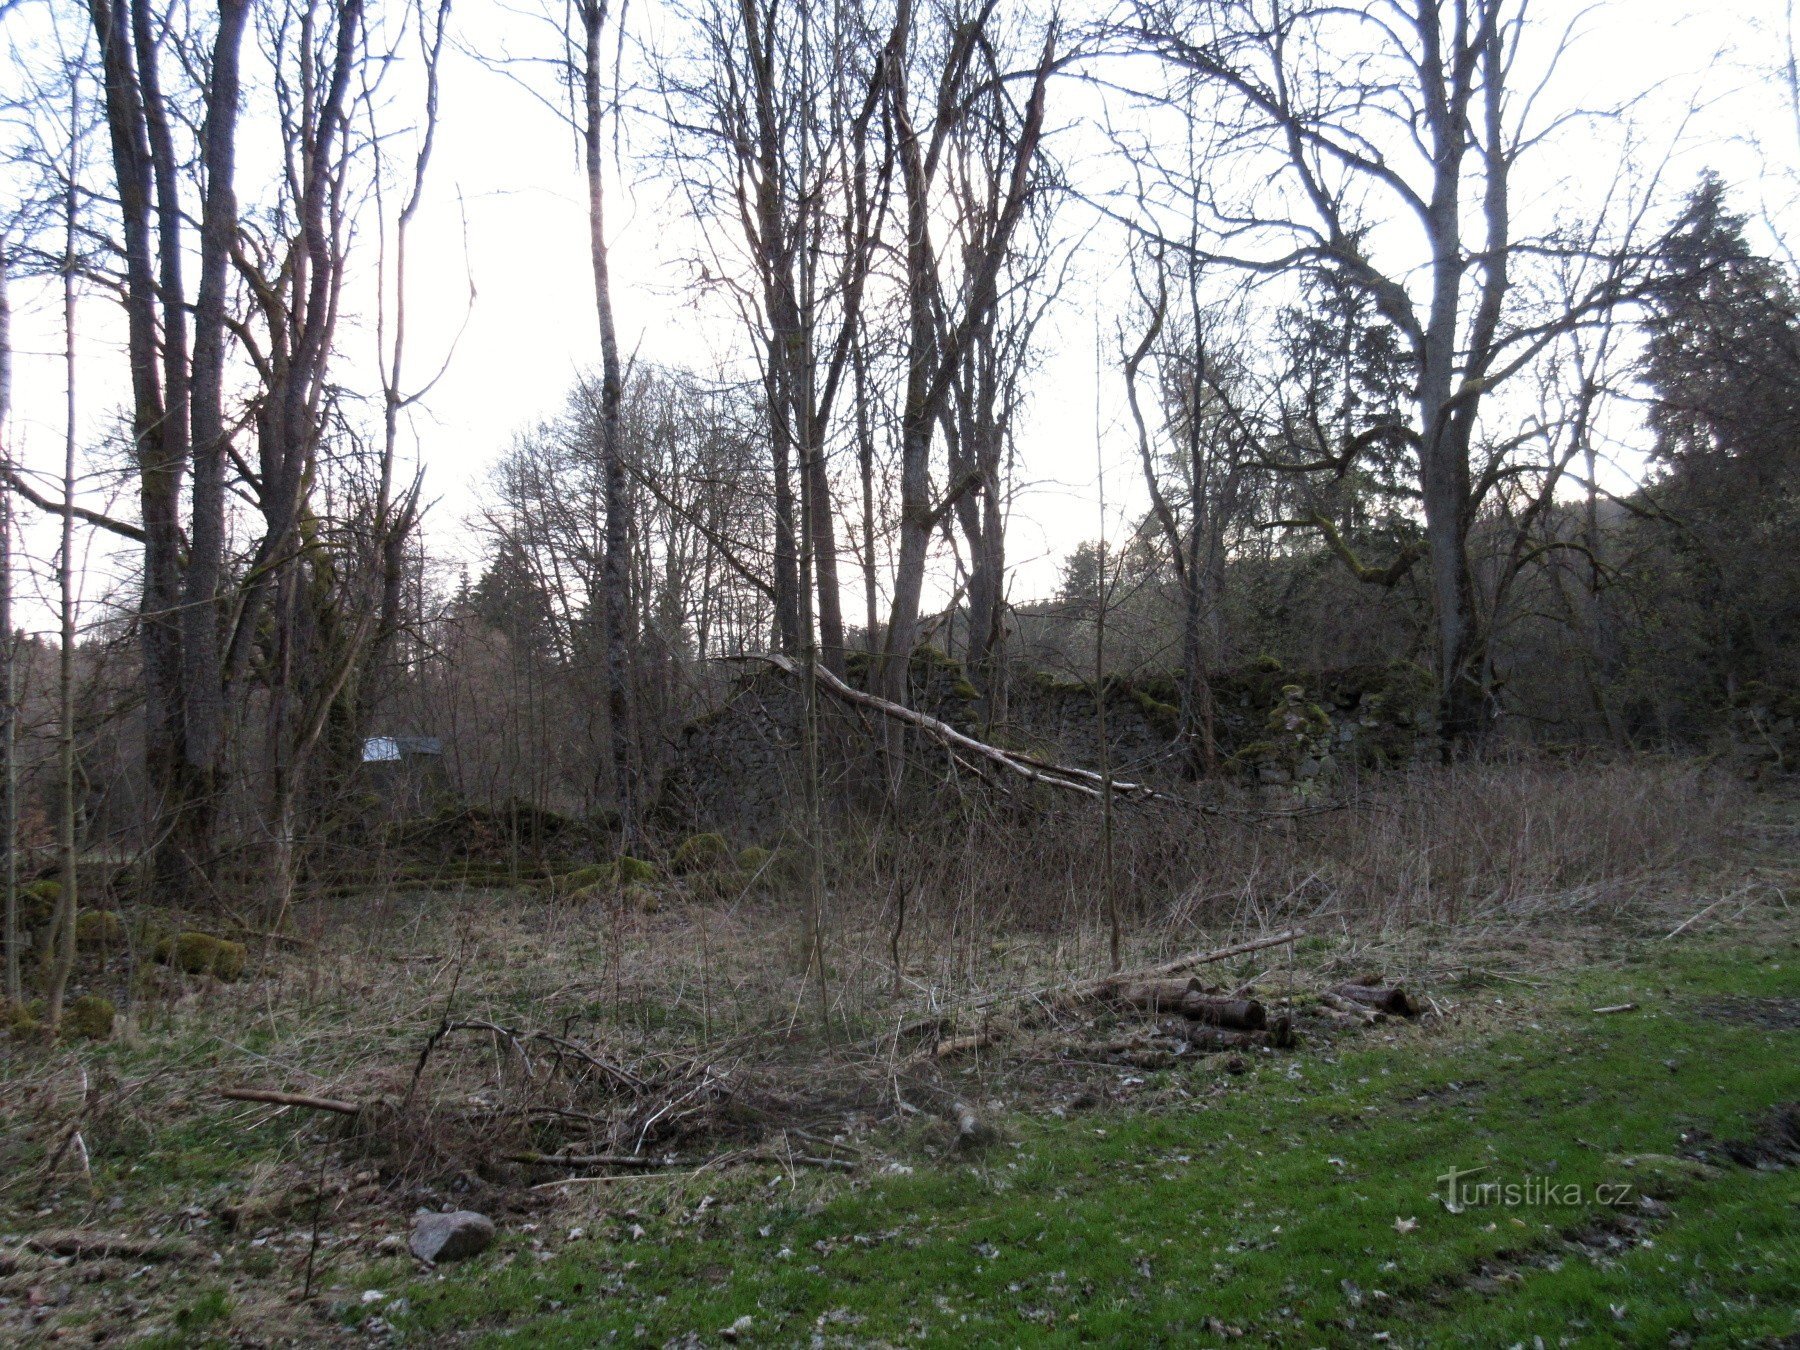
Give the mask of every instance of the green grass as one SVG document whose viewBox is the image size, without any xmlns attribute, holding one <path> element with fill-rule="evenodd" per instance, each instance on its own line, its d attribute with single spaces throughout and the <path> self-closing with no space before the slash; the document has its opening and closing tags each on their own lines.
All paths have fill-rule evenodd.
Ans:
<svg viewBox="0 0 1800 1350">
<path fill-rule="evenodd" d="M 884 1175 L 809 1204 L 758 1178 L 709 1182 L 719 1200 L 696 1214 L 701 1192 L 676 1187 L 629 1219 L 615 1214 L 543 1260 L 514 1232 L 491 1255 L 422 1280 L 393 1265 L 362 1280 L 407 1300 L 387 1317 L 412 1341 L 428 1345 L 450 1330 L 547 1347 L 716 1333 L 748 1315 L 742 1343 L 793 1344 L 813 1337 L 934 1344 L 1219 1343 L 1367 1344 L 1379 1332 L 1402 1344 L 1668 1344 L 1731 1344 L 1800 1332 L 1800 1172 L 1733 1169 L 1695 1181 L 1666 1166 L 1625 1167 L 1620 1155 L 1679 1154 L 1685 1128 L 1738 1136 L 1775 1103 L 1800 1098 L 1800 1033 L 1704 1016 L 1707 996 L 1800 997 L 1800 950 L 1751 952 L 1710 942 L 1659 945 L 1626 967 L 1592 971 L 1540 991 L 1484 988 L 1438 991 L 1461 1007 L 1449 1029 L 1260 1062 L 1242 1079 L 1182 1078 L 1194 1098 L 1180 1110 L 1008 1121 L 1009 1141 L 977 1160 Z M 1437 1179 L 1450 1169 L 1485 1168 L 1471 1180 L 1580 1189 L 1581 1203 L 1445 1208 Z M 1572 1248 L 1569 1236 L 1604 1234 L 1620 1213 L 1592 1198 L 1600 1184 L 1648 1190 L 1667 1203 L 1634 1235 Z M 1639 1010 L 1603 1018 L 1589 1008 L 1628 1000 Z"/>
</svg>

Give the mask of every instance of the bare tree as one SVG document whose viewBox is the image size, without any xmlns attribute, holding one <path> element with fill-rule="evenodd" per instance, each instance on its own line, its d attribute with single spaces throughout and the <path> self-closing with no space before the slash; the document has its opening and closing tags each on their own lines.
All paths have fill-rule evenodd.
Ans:
<svg viewBox="0 0 1800 1350">
<path fill-rule="evenodd" d="M 894 702 L 905 699 L 909 659 L 918 635 L 920 601 L 931 537 L 959 495 L 978 486 L 974 474 L 948 484 L 941 496 L 932 487 L 932 443 L 959 370 L 997 304 L 999 278 L 1028 203 L 1042 181 L 1040 155 L 1047 83 L 1056 63 L 1057 28 L 1053 22 L 1045 32 L 1022 107 L 1014 101 L 992 26 L 995 4 L 988 0 L 971 14 L 948 15 L 931 66 L 931 101 L 917 107 L 910 80 L 919 63 L 913 5 L 903 0 L 886 53 L 888 110 L 897 140 L 905 214 L 906 375 L 899 419 L 901 501 L 895 582 L 877 686 Z M 932 228 L 949 137 L 966 117 L 986 118 L 1004 149 L 993 158 L 992 170 L 1004 183 L 991 229 L 948 276 Z"/>
<path fill-rule="evenodd" d="M 1197 261 L 1153 246 L 1134 249 L 1130 261 L 1143 317 L 1143 334 L 1122 354 L 1126 391 L 1154 525 L 1160 533 L 1180 595 L 1182 672 L 1180 691 L 1181 734 L 1191 771 L 1213 773 L 1217 766 L 1209 667 L 1220 658 L 1228 534 L 1250 499 L 1244 482 L 1257 445 L 1248 417 L 1233 403 L 1226 360 L 1200 301 Z M 1143 386 L 1147 376 L 1153 401 L 1146 410 Z"/>
<path fill-rule="evenodd" d="M 1492 711 L 1483 675 L 1484 622 L 1469 557 L 1469 539 L 1482 503 L 1506 470 L 1475 455 L 1480 417 L 1496 389 L 1537 360 L 1558 337 L 1617 303 L 1630 290 L 1633 260 L 1628 238 L 1643 204 L 1604 199 L 1593 223 L 1573 240 L 1523 228 L 1511 189 L 1521 158 L 1545 155 L 1578 111 L 1545 119 L 1515 59 L 1525 31 L 1525 7 L 1514 0 L 1408 0 L 1368 12 L 1310 0 L 1231 0 L 1203 5 L 1184 0 L 1136 0 L 1126 30 L 1133 46 L 1160 55 L 1181 82 L 1211 93 L 1209 151 L 1199 180 L 1177 171 L 1165 181 L 1171 198 L 1200 197 L 1210 218 L 1198 254 L 1260 276 L 1324 275 L 1365 297 L 1401 338 L 1413 377 L 1404 421 L 1367 427 L 1327 453 L 1349 463 L 1370 445 L 1400 438 L 1415 454 L 1431 579 L 1446 752 L 1471 744 Z M 1554 306 L 1524 303 L 1522 276 L 1551 254 L 1586 262 L 1579 292 Z M 1384 256 L 1370 230 L 1374 223 L 1411 226 L 1412 238 Z M 1147 228 L 1175 248 L 1188 246 L 1151 223 Z M 1223 184 L 1248 185 L 1232 197 Z"/>
<path fill-rule="evenodd" d="M 60 635 L 57 684 L 57 849 L 61 882 L 50 925 L 44 983 L 46 1025 L 54 1031 L 59 1029 L 67 984 L 74 966 L 79 897 L 76 841 L 77 789 L 75 710 L 75 649 L 77 630 L 75 579 L 75 518 L 73 506 L 77 489 L 77 253 L 79 160 L 81 148 L 79 75 L 70 80 L 69 167 L 64 204 L 64 252 L 61 280 L 64 351 L 65 426 L 60 533 L 57 570 Z"/>
<path fill-rule="evenodd" d="M 5 998 L 10 1006 L 23 1002 L 19 952 L 17 839 L 17 683 L 13 609 L 13 495 L 10 483 L 13 467 L 11 430 L 12 372 L 11 302 L 9 284 L 9 241 L 0 233 L 0 473 L 6 481 L 0 483 L 0 883 L 3 924 L 0 935 L 5 944 Z"/>
<path fill-rule="evenodd" d="M 606 122 L 610 104 L 605 85 L 609 0 L 578 0 L 573 12 L 580 29 L 563 28 L 568 69 L 578 77 L 580 91 L 579 127 L 587 194 L 590 256 L 601 351 L 599 403 L 599 446 L 604 486 L 604 534 L 602 621 L 613 788 L 624 847 L 638 846 L 643 807 L 632 700 L 632 608 L 629 586 L 630 506 L 620 412 L 625 379 L 614 320 L 609 256 L 605 225 L 605 168 Z"/>
<path fill-rule="evenodd" d="M 225 521 L 227 279 L 238 228 L 235 172 L 240 50 L 249 10 L 248 0 L 220 0 L 208 54 L 184 48 L 178 64 L 193 75 L 200 108 L 199 236 L 190 247 L 183 156 L 175 144 L 176 113 L 163 83 L 164 47 L 182 36 L 163 23 L 148 0 L 90 0 L 89 9 L 101 56 L 104 115 L 110 138 L 112 188 L 120 226 L 141 527 L 112 527 L 142 542 L 144 559 L 140 629 L 144 653 L 146 769 L 150 793 L 170 822 L 155 855 L 158 880 L 173 894 L 194 896 L 211 864 L 224 749 L 224 668 L 218 636 Z M 181 487 L 192 461 L 193 505 L 184 530 Z M 199 293 L 190 296 L 182 273 L 198 251 Z"/>
<path fill-rule="evenodd" d="M 976 326 L 954 373 L 942 417 L 954 520 L 968 551 L 966 587 L 968 626 L 967 668 L 984 693 L 988 720 L 1000 722 L 1006 717 L 1005 636 L 1007 561 L 1005 537 L 1016 429 L 1025 401 L 1027 380 L 1033 369 L 1038 327 L 1052 304 L 1061 296 L 1078 241 L 1057 237 L 1056 193 L 1046 164 L 1039 164 L 1037 182 L 1005 250 L 993 308 Z M 954 209 L 950 227 L 952 244 L 972 269 L 992 244 L 994 232 L 1005 223 L 1006 161 L 1013 150 L 1008 124 L 977 112 L 960 120 L 948 143 L 945 174 Z"/>
<path fill-rule="evenodd" d="M 787 0 L 714 0 L 687 13 L 686 36 L 701 54 L 685 61 L 664 61 L 660 74 L 673 134 L 671 164 L 703 224 L 722 223 L 725 239 L 713 238 L 700 275 L 727 290 L 756 346 L 764 388 L 777 505 L 774 581 L 780 642 L 792 652 L 811 639 L 801 631 L 791 465 L 799 461 L 802 527 L 810 544 L 823 660 L 834 673 L 843 674 L 844 635 L 833 503 L 826 454 L 833 416 L 859 334 L 864 296 L 889 197 L 892 150 L 876 143 L 882 91 L 881 46 L 869 15 L 846 3 L 818 6 Z M 743 257 L 741 269 L 727 260 L 733 252 Z"/>
</svg>

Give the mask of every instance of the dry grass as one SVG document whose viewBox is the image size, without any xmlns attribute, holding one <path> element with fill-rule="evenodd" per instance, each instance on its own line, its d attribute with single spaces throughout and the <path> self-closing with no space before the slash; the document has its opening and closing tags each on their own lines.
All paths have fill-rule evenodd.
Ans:
<svg viewBox="0 0 1800 1350">
<path fill-rule="evenodd" d="M 653 913 L 602 901 L 579 905 L 493 891 L 369 893 L 301 906 L 298 943 L 267 954 L 245 984 L 153 983 L 126 1006 L 124 1045 L 181 1048 L 164 1071 L 169 1082 L 243 1074 L 296 1092 L 404 1097 L 423 1041 L 445 1019 L 553 1032 L 643 1078 L 700 1059 L 740 1064 L 753 1048 L 806 1060 L 827 1043 L 848 1042 L 1001 987 L 1048 985 L 1105 970 L 1104 884 L 1095 811 L 1058 802 L 1045 812 L 971 813 L 931 825 L 872 822 L 840 832 L 831 858 L 827 934 L 830 1028 L 821 1028 L 797 895 L 763 889 L 721 894 L 668 882 Z M 1294 923 L 1362 945 L 1626 921 L 1718 874 L 1731 852 L 1729 830 L 1748 810 L 1741 789 L 1690 764 L 1646 760 L 1607 765 L 1477 765 L 1379 782 L 1340 806 L 1275 819 L 1120 810 L 1114 876 L 1125 915 L 1128 965 Z M 459 1031 L 435 1047 L 415 1097 L 431 1098 L 439 1079 L 473 1063 L 497 1083 L 559 1053 L 554 1046 L 506 1047 L 498 1035 Z M 119 964 L 88 982 L 122 996 Z M 37 1060 L 12 1050 L 10 1070 L 29 1076 Z"/>
<path fill-rule="evenodd" d="M 831 860 L 826 969 L 829 1018 L 821 1018 L 797 892 L 665 883 L 655 910 L 493 891 L 370 893 L 301 905 L 298 940 L 264 955 L 241 985 L 169 980 L 140 987 L 113 1045 L 53 1050 L 13 1043 L 0 1050 L 0 1229 L 29 1229 L 37 1205 L 129 1194 L 151 1214 L 237 1212 L 292 1229 L 323 1204 L 339 1243 L 352 1247 L 415 1205 L 476 1201 L 500 1212 L 542 1202 L 529 1185 L 559 1174 L 503 1161 L 521 1150 L 664 1154 L 711 1160 L 863 1148 L 875 1124 L 966 1097 L 1069 1094 L 1087 1069 L 1109 1079 L 1117 1070 L 1059 1061 L 1065 1028 L 1019 1029 L 1044 1002 L 986 997 L 1037 990 L 1105 970 L 1107 943 L 1095 813 L 1060 802 L 1042 813 L 973 811 L 926 826 L 874 821 L 838 832 Z M 1380 968 L 1426 987 L 1470 970 L 1528 983 L 1543 963 L 1586 961 L 1626 930 L 1662 934 L 1711 899 L 1743 897 L 1714 918 L 1784 896 L 1793 878 L 1789 803 L 1758 836 L 1755 804 L 1731 783 L 1679 762 L 1474 766 L 1384 781 L 1337 808 L 1275 819 L 1121 811 L 1115 860 L 1129 965 L 1295 923 L 1317 935 L 1301 952 L 1273 950 L 1217 970 L 1222 983 L 1261 979 L 1267 997 L 1283 998 L 1348 971 Z M 236 1083 L 381 1104 L 351 1132 L 289 1108 L 220 1102 L 217 1089 Z M 928 1054 L 932 1035 L 987 1025 L 998 1015 L 1012 1048 L 945 1065 Z M 129 975 L 118 961 L 82 972 L 86 985 L 122 995 Z M 420 1051 L 445 1022 L 464 1025 L 438 1038 L 420 1071 Z"/>
</svg>

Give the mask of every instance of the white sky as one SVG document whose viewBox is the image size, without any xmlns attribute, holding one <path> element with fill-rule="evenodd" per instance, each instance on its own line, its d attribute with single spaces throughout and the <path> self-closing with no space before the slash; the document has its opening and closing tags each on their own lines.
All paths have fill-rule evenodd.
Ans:
<svg viewBox="0 0 1800 1350">
<path fill-rule="evenodd" d="M 458 53 L 447 63 L 437 155 L 427 202 L 418 219 L 410 296 L 410 370 L 434 370 L 461 324 L 471 278 L 478 298 L 447 373 L 415 418 L 416 454 L 427 470 L 432 551 L 475 562 L 477 541 L 465 526 L 486 469 L 517 430 L 556 410 L 577 373 L 597 360 L 583 190 L 571 138 L 554 117 L 507 78 Z M 1607 105 L 1652 90 L 1636 115 L 1649 140 L 1668 140 L 1696 88 L 1706 90 L 1711 104 L 1688 125 L 1669 182 L 1682 192 L 1709 163 L 1734 184 L 1737 209 L 1754 210 L 1761 161 L 1746 137 L 1759 132 L 1800 160 L 1777 99 L 1751 72 L 1773 64 L 1787 0 L 1610 0 L 1586 19 L 1585 60 L 1571 62 L 1551 101 Z M 1101 422 L 1110 533 L 1143 508 L 1134 444 L 1125 434 L 1111 330 L 1118 234 L 1096 231 L 1080 275 L 1053 320 L 1020 442 L 1024 458 L 1008 547 L 1018 568 L 1013 597 L 1047 594 L 1057 579 L 1057 560 L 1079 540 L 1097 534 L 1095 423 Z M 608 205 L 621 347 L 647 359 L 709 369 L 743 348 L 731 322 L 694 310 L 679 258 L 694 239 L 670 184 L 633 169 L 628 152 L 651 149 L 654 127 L 628 127 L 625 176 Z M 15 282 L 15 452 L 28 467 L 53 472 L 61 454 L 60 304 L 51 286 Z M 106 300 L 92 295 L 82 304 L 84 407 L 96 423 L 128 392 L 117 324 Z M 464 42 L 483 53 L 529 40 L 520 23 L 485 0 L 467 0 L 456 17 Z M 1560 153 L 1548 194 L 1612 175 L 1608 154 L 1575 145 Z M 1090 95 L 1062 84 L 1052 89 L 1051 122 L 1063 124 L 1062 144 L 1092 142 L 1078 124 Z M 1572 0 L 1537 0 L 1539 20 L 1558 27 L 1578 11 Z M 342 344 L 352 362 L 366 359 L 371 334 L 347 328 Z M 1096 391 L 1094 346 L 1097 321 L 1105 330 L 1106 362 Z M 633 26 L 653 22 L 656 0 L 629 6 Z M 1070 225 L 1086 225 L 1085 207 L 1070 204 Z"/>
</svg>

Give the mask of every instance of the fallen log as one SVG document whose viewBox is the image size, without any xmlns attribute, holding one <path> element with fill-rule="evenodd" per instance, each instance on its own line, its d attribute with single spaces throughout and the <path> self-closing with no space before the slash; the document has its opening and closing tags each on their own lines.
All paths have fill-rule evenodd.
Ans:
<svg viewBox="0 0 1800 1350">
<path fill-rule="evenodd" d="M 1328 992 L 1320 996 L 1320 1003 L 1324 1009 L 1334 1011 L 1345 1018 L 1353 1020 L 1364 1026 L 1372 1025 L 1384 1019 L 1386 1015 L 1374 1008 L 1334 993 Z"/>
<path fill-rule="evenodd" d="M 1181 973 L 1196 966 L 1214 963 L 1267 948 L 1294 942 L 1306 935 L 1306 930 L 1298 928 L 1220 948 L 1191 952 L 1157 964 L 1081 981 L 1068 987 L 1067 996 L 1073 999 L 1104 997 L 1107 989 L 1128 984 L 1154 980 Z M 1199 989 L 1197 980 L 1192 987 Z"/>
<path fill-rule="evenodd" d="M 961 1002 L 955 1008 L 903 1025 L 876 1038 L 871 1044 L 896 1044 L 905 1036 L 941 1027 L 952 1013 L 964 1015 L 1005 1003 L 1041 998 L 1050 1000 L 1054 1006 L 1066 1008 L 1105 997 L 1108 988 L 1174 975 L 1188 969 L 1294 941 L 1306 936 L 1306 930 L 1297 928 L 1221 948 L 1188 953 L 1159 964 L 1058 985 L 1042 985 L 997 992 Z"/>
<path fill-rule="evenodd" d="M 1208 1051 L 1257 1047 L 1280 1049 L 1292 1048 L 1296 1041 L 1290 1018 L 1280 1015 L 1264 1030 L 1235 1030 L 1213 1026 L 1198 1022 L 1172 1022 L 1163 1024 L 1164 1034 L 1183 1040 L 1196 1048 Z"/>
<path fill-rule="evenodd" d="M 1398 987 L 1384 987 L 1357 982 L 1347 982 L 1336 986 L 1329 991 L 1334 996 L 1373 1008 L 1378 1011 L 1404 1017 L 1413 1017 L 1419 1009 L 1404 990 Z"/>
<path fill-rule="evenodd" d="M 359 1114 L 362 1108 L 359 1104 L 347 1101 L 269 1090 L 241 1088 L 222 1089 L 220 1095 L 223 1099 L 302 1107 L 353 1116 Z"/>
<path fill-rule="evenodd" d="M 167 1239 L 144 1239 L 98 1233 L 86 1230 L 59 1230 L 28 1237 L 24 1242 L 28 1248 L 46 1254 L 79 1260 L 112 1257 L 145 1261 L 180 1260 L 194 1256 L 194 1249 L 186 1243 Z"/>
<path fill-rule="evenodd" d="M 1266 1012 L 1263 1005 L 1253 1000 L 1220 997 L 1204 992 L 1198 978 L 1153 980 L 1107 987 L 1103 993 L 1107 1001 L 1122 1006 L 1152 1012 L 1178 1012 L 1191 1019 L 1238 1030 L 1257 1030 L 1266 1027 Z"/>
<path fill-rule="evenodd" d="M 1191 995 L 1198 994 L 1201 988 L 1200 981 L 1194 977 L 1181 978 L 1177 977 L 1102 985 L 1099 996 L 1107 1001 L 1128 1007 L 1154 1012 L 1179 1010 L 1183 1002 Z"/>
<path fill-rule="evenodd" d="M 1192 994 L 1179 1005 L 1179 1011 L 1192 1020 L 1218 1027 L 1249 1031 L 1265 1029 L 1268 1024 L 1266 1010 L 1263 1004 L 1254 1000 L 1213 997 L 1201 994 Z"/>
</svg>

